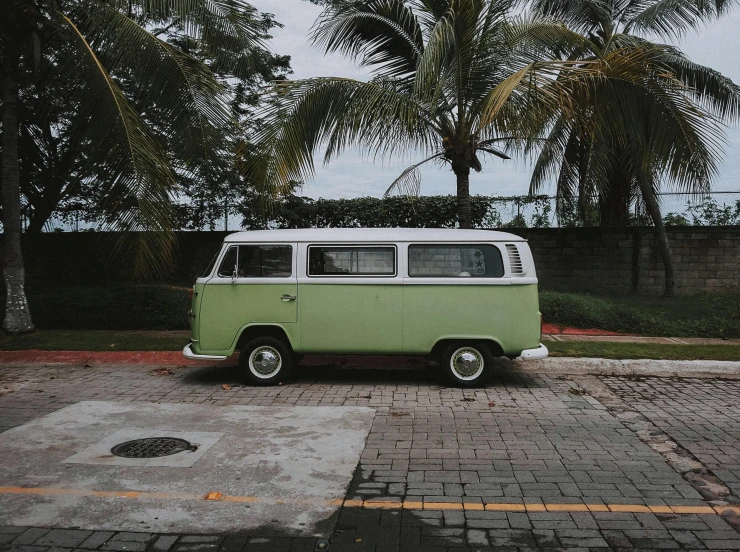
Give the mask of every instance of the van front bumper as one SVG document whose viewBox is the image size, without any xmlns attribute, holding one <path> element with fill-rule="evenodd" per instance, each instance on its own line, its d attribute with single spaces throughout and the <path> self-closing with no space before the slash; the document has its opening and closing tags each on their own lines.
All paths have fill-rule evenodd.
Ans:
<svg viewBox="0 0 740 552">
<path fill-rule="evenodd" d="M 524 360 L 537 360 L 547 358 L 549 353 L 548 348 L 541 343 L 538 348 L 522 350 L 520 357 Z"/>
<path fill-rule="evenodd" d="M 196 354 L 192 351 L 191 347 L 192 343 L 189 343 L 183 350 L 184 357 L 190 360 L 202 360 L 207 361 L 220 360 L 224 360 L 228 357 L 225 356 L 213 355 L 204 355 Z"/>
</svg>

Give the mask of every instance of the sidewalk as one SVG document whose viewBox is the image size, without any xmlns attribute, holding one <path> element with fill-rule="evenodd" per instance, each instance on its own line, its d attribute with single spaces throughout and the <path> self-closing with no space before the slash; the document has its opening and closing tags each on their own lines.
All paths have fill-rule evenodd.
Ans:
<svg viewBox="0 0 740 552">
<path fill-rule="evenodd" d="M 642 336 L 597 329 L 583 329 L 544 323 L 542 327 L 542 341 L 555 341 L 566 342 L 570 341 L 581 342 L 602 342 L 635 343 L 672 344 L 687 345 L 740 345 L 740 339 L 703 338 Z"/>
</svg>

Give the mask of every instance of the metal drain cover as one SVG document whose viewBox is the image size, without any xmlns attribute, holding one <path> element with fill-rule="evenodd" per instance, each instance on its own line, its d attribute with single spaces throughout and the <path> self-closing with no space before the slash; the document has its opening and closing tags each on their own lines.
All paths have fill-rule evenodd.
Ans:
<svg viewBox="0 0 740 552">
<path fill-rule="evenodd" d="M 137 439 L 118 444 L 111 449 L 111 453 L 116 456 L 127 458 L 155 458 L 173 455 L 185 451 L 193 451 L 198 450 L 196 446 L 183 439 L 167 437 L 156 437 L 152 438 Z"/>
</svg>

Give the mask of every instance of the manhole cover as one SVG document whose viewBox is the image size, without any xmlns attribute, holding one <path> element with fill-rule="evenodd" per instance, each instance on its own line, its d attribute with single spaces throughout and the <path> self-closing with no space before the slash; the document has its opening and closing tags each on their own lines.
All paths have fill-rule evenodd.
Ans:
<svg viewBox="0 0 740 552">
<path fill-rule="evenodd" d="M 179 453 L 185 451 L 195 451 L 198 447 L 185 440 L 177 438 L 162 437 L 131 440 L 117 445 L 111 449 L 111 453 L 116 456 L 128 458 L 153 458 L 167 456 Z"/>
</svg>

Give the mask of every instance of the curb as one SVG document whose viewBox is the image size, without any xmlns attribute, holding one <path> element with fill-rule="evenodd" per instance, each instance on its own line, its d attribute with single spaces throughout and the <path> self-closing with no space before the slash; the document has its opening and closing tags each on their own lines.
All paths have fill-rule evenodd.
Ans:
<svg viewBox="0 0 740 552">
<path fill-rule="evenodd" d="M 590 374 L 594 375 L 684 377 L 700 376 L 727 377 L 740 377 L 740 361 L 684 360 L 656 360 L 646 359 L 626 360 L 590 358 L 550 357 L 545 359 L 532 361 L 497 359 L 497 369 L 512 372 L 569 374 L 580 375 Z M 236 364 L 237 355 L 222 361 L 197 361 L 185 359 L 180 351 L 54 351 L 24 350 L 20 351 L 0 351 L 0 365 L 25 364 L 84 366 L 119 365 L 176 366 L 231 366 Z M 303 364 L 309 366 L 340 366 L 348 368 L 424 368 L 428 362 L 422 357 L 386 356 L 373 357 L 352 355 L 341 356 L 308 355 Z"/>
<path fill-rule="evenodd" d="M 626 359 L 625 360 L 592 358 L 549 357 L 541 360 L 531 361 L 500 359 L 497 364 L 504 370 L 522 372 L 573 374 L 578 375 L 595 374 L 593 375 L 684 377 L 700 376 L 727 377 L 740 377 L 740 361 L 686 360 Z"/>
</svg>

